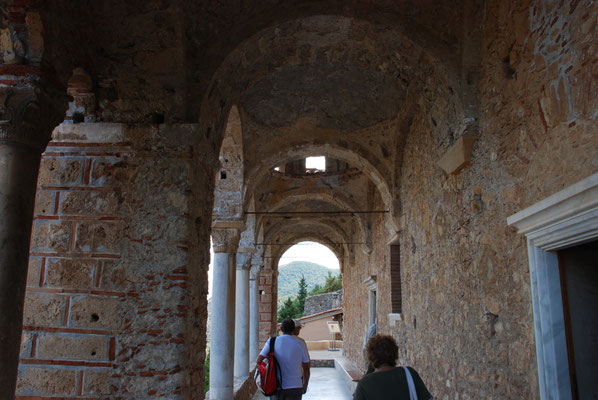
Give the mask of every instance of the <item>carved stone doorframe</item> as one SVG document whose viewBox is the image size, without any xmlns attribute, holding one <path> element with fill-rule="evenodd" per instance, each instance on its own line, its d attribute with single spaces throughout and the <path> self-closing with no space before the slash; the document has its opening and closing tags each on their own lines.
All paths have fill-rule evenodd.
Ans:
<svg viewBox="0 0 598 400">
<path fill-rule="evenodd" d="M 377 322 L 377 293 L 378 289 L 377 280 L 377 275 L 371 275 L 366 277 L 363 281 L 369 291 L 369 322 L 368 327 L 372 325 L 373 323 Z"/>
<path fill-rule="evenodd" d="M 540 394 L 542 399 L 572 399 L 560 278 L 556 251 L 598 239 L 598 173 L 597 173 L 509 217 L 507 223 L 518 228 L 518 232 L 526 236 L 527 240 L 533 309 Z"/>
</svg>

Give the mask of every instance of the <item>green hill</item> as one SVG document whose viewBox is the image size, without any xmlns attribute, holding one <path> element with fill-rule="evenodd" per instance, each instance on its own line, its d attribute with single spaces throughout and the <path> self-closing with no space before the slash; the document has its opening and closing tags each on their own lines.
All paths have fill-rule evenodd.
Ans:
<svg viewBox="0 0 598 400">
<path fill-rule="evenodd" d="M 296 261 L 283 265 L 279 267 L 278 286 L 278 306 L 280 307 L 289 296 L 294 298 L 297 294 L 299 281 L 303 275 L 306 280 L 307 288 L 308 292 L 315 287 L 316 284 L 324 285 L 329 272 L 334 276 L 339 275 L 340 271 L 336 269 L 331 269 L 319 264 L 303 261 Z"/>
</svg>

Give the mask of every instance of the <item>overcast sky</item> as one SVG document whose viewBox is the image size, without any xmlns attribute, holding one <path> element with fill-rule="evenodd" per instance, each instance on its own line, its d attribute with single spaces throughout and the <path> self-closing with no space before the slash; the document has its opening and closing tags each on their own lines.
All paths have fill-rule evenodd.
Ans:
<svg viewBox="0 0 598 400">
<path fill-rule="evenodd" d="M 331 250 L 325 246 L 315 242 L 300 242 L 290 248 L 284 253 L 279 262 L 279 267 L 294 261 L 306 261 L 320 264 L 333 269 L 339 269 L 339 261 Z M 214 256 L 211 249 L 211 260 L 208 273 L 209 283 L 209 291 L 208 298 L 211 297 L 212 285 L 212 263 Z"/>
<path fill-rule="evenodd" d="M 279 262 L 279 267 L 294 261 L 307 261 L 323 265 L 329 268 L 339 269 L 339 261 L 332 251 L 327 247 L 315 242 L 301 242 L 291 247 L 284 253 Z"/>
</svg>

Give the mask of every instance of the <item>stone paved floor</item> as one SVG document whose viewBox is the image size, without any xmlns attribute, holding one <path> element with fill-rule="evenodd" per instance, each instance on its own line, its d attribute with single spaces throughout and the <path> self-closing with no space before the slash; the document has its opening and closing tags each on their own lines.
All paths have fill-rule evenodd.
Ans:
<svg viewBox="0 0 598 400">
<path fill-rule="evenodd" d="M 338 373 L 335 368 L 311 368 L 311 372 L 310 381 L 307 393 L 303 396 L 303 400 L 352 400 L 352 394 L 346 384 Z M 268 399 L 259 392 L 253 397 L 253 400 L 266 400 Z"/>
</svg>

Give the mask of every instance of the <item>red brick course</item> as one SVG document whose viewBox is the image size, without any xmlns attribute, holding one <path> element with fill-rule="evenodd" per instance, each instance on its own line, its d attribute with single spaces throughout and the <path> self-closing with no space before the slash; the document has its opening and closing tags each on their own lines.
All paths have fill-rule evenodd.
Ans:
<svg viewBox="0 0 598 400">
<path fill-rule="evenodd" d="M 185 346 L 186 293 L 189 277 L 186 265 L 189 250 L 193 247 L 184 228 L 189 218 L 174 209 L 160 209 L 161 201 L 138 192 L 140 188 L 131 186 L 139 169 L 151 170 L 155 163 L 152 152 L 135 153 L 127 143 L 104 144 L 52 143 L 43 157 L 38 187 L 24 325 L 23 346 L 27 350 L 20 362 L 19 399 L 95 398 L 136 398 L 150 394 L 165 397 L 181 394 Z M 165 167 L 156 176 L 156 186 L 185 191 L 186 179 L 177 177 Z M 137 360 L 158 360 L 164 360 L 158 368 L 154 362 L 138 363 L 133 372 L 126 367 Z M 130 226 L 148 222 L 148 230 L 130 230 Z M 187 160 L 189 155 L 172 154 L 176 160 Z M 140 213 L 153 214 L 151 218 L 139 218 Z M 171 262 L 162 262 L 166 256 Z"/>
</svg>

